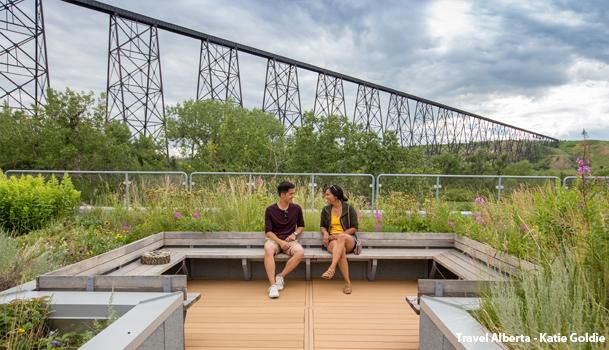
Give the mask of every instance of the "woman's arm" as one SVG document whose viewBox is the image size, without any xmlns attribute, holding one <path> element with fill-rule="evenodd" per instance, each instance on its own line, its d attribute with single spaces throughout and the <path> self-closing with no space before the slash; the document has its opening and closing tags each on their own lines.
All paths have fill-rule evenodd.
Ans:
<svg viewBox="0 0 609 350">
<path fill-rule="evenodd" d="M 322 238 L 325 245 L 327 246 L 329 243 L 329 237 L 330 237 L 329 233 L 325 227 L 320 227 L 320 230 L 322 234 Z"/>
<path fill-rule="evenodd" d="M 353 235 L 354 234 L 357 232 L 357 228 L 356 227 L 352 227 L 348 229 L 343 232 L 345 234 Z"/>
</svg>

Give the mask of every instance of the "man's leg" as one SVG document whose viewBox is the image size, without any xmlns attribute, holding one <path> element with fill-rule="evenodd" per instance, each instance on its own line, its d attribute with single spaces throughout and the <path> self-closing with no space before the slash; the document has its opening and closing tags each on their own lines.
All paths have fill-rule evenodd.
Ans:
<svg viewBox="0 0 609 350">
<path fill-rule="evenodd" d="M 287 262 L 283 270 L 280 274 L 283 278 L 284 277 L 296 268 L 301 261 L 304 257 L 304 250 L 302 246 L 297 242 L 292 242 L 290 248 L 287 253 L 291 255 L 290 259 Z"/>
<path fill-rule="evenodd" d="M 275 262 L 274 257 L 278 250 L 278 244 L 271 240 L 267 240 L 265 243 L 264 248 L 265 253 L 264 258 L 264 264 L 267 276 L 271 286 L 275 284 Z"/>
</svg>

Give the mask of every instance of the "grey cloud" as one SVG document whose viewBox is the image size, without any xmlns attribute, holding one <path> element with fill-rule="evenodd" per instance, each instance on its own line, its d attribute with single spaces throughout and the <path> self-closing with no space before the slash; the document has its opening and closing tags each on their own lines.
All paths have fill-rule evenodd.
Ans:
<svg viewBox="0 0 609 350">
<path fill-rule="evenodd" d="M 478 1 L 474 3 L 470 14 L 478 31 L 470 37 L 460 37 L 445 51 L 437 51 L 438 41 L 431 36 L 426 25 L 426 3 L 418 1 L 270 1 L 131 1 L 105 0 L 107 3 L 208 33 L 368 80 L 447 104 L 455 101 L 457 107 L 471 106 L 470 112 L 519 121 L 518 127 L 538 128 L 539 124 L 489 109 L 489 98 L 515 95 L 534 96 L 541 99 L 553 88 L 573 83 L 567 72 L 577 58 L 587 58 L 609 64 L 609 22 L 606 2 L 552 2 L 547 5 L 548 11 L 570 11 L 582 19 L 581 24 L 573 26 L 544 20 L 525 10 L 527 4 Z M 108 17 L 58 1 L 45 2 L 51 78 L 54 85 L 101 92 L 105 89 Z M 199 45 L 196 40 L 180 38 L 170 33 L 161 33 L 160 42 L 166 101 L 169 105 L 195 96 Z M 266 61 L 244 55 L 240 58 L 244 100 L 248 107 L 261 107 Z M 315 86 L 304 86 L 305 81 L 314 83 L 315 77 L 300 72 L 304 106 L 312 108 L 311 93 Z M 606 80 L 602 69 L 582 72 L 582 79 Z M 551 134 L 553 121 L 547 121 L 537 130 Z M 352 112 L 354 96 L 348 96 L 348 113 Z M 601 134 L 609 138 L 607 129 L 599 129 Z M 563 111 L 569 111 L 569 101 L 565 101 Z M 573 136 L 580 132 L 573 127 Z M 540 112 L 540 118 L 550 118 Z"/>
</svg>

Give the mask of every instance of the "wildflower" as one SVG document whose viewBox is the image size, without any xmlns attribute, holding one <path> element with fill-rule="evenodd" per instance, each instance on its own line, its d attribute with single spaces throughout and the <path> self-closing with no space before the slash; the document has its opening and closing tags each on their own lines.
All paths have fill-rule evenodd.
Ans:
<svg viewBox="0 0 609 350">
<path fill-rule="evenodd" d="M 381 211 L 377 209 L 374 214 L 375 219 L 377 223 L 381 223 L 382 221 L 382 215 Z"/>
<path fill-rule="evenodd" d="M 478 215 L 475 215 L 476 222 L 478 225 L 482 225 L 486 222 L 485 221 L 479 213 L 475 213 Z"/>
<path fill-rule="evenodd" d="M 200 220 L 201 219 L 201 215 L 200 211 L 196 211 L 193 215 L 193 216 L 196 220 Z"/>
<path fill-rule="evenodd" d="M 104 225 L 107 226 L 110 224 L 109 220 L 107 219 L 104 220 Z"/>
<path fill-rule="evenodd" d="M 519 230 L 522 232 L 524 232 L 528 230 L 528 228 L 526 224 L 522 223 L 519 226 Z"/>
<path fill-rule="evenodd" d="M 79 252 L 80 254 L 84 254 L 86 251 L 86 247 L 84 246 L 80 246 L 79 248 Z"/>
<path fill-rule="evenodd" d="M 448 219 L 447 225 L 449 226 L 447 227 L 454 228 L 456 226 L 455 222 L 454 222 L 450 219 Z"/>
<path fill-rule="evenodd" d="M 357 215 L 358 219 L 360 219 L 361 220 L 364 216 L 363 212 L 360 210 L 358 212 L 357 210 Z"/>
<path fill-rule="evenodd" d="M 578 166 L 578 174 L 583 176 L 587 176 L 591 174 L 590 161 L 591 160 L 581 159 L 578 158 L 577 160 Z"/>
<path fill-rule="evenodd" d="M 17 330 L 18 333 L 23 334 L 26 332 L 24 328 L 21 327 L 20 326 Z"/>
<path fill-rule="evenodd" d="M 263 181 L 261 177 L 259 176 L 257 176 L 255 182 L 256 186 L 260 187 L 263 183 Z"/>
<path fill-rule="evenodd" d="M 174 214 L 174 218 L 176 219 L 180 219 L 182 218 L 182 214 L 180 212 L 176 211 Z"/>
<path fill-rule="evenodd" d="M 126 224 L 122 226 L 122 229 L 124 233 L 128 233 L 130 230 L 130 226 Z"/>
<path fill-rule="evenodd" d="M 51 343 L 52 346 L 55 347 L 60 347 L 64 345 L 60 342 L 61 341 L 56 340 L 52 340 Z"/>
<path fill-rule="evenodd" d="M 115 239 L 120 240 L 125 237 L 121 234 L 119 233 L 118 233 L 116 234 L 115 235 Z"/>
<path fill-rule="evenodd" d="M 481 196 L 477 196 L 475 199 L 475 203 L 479 205 L 484 205 L 486 202 L 485 198 Z"/>
</svg>

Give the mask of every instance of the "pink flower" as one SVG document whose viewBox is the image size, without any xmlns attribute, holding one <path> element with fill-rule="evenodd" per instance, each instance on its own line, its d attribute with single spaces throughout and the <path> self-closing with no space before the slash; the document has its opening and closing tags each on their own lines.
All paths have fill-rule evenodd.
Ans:
<svg viewBox="0 0 609 350">
<path fill-rule="evenodd" d="M 261 186 L 263 183 L 263 181 L 261 177 L 259 175 L 257 178 L 256 176 L 255 182 L 256 186 Z"/>
<path fill-rule="evenodd" d="M 587 176 L 591 174 L 590 161 L 591 160 L 581 159 L 578 158 L 577 160 L 578 166 L 578 174 L 583 176 Z"/>
<path fill-rule="evenodd" d="M 476 215 L 476 223 L 479 225 L 483 225 L 485 222 L 481 215 L 477 214 L 479 215 Z"/>
<path fill-rule="evenodd" d="M 481 196 L 477 196 L 475 199 L 475 203 L 479 205 L 484 205 L 486 202 L 485 198 Z"/>
<path fill-rule="evenodd" d="M 519 226 L 519 230 L 522 232 L 524 232 L 528 230 L 528 228 L 526 224 L 522 223 Z"/>
<path fill-rule="evenodd" d="M 447 227 L 454 228 L 456 226 L 455 222 L 454 222 L 450 219 L 448 219 L 447 225 L 449 226 Z"/>
<path fill-rule="evenodd" d="M 193 216 L 196 220 L 200 220 L 201 219 L 201 215 L 200 211 L 196 211 L 193 215 Z"/>
<path fill-rule="evenodd" d="M 375 219 L 377 223 L 381 223 L 382 221 L 382 215 L 381 211 L 377 209 L 374 214 Z"/>
<path fill-rule="evenodd" d="M 180 212 L 176 211 L 174 214 L 174 218 L 176 219 L 180 219 L 182 218 L 182 214 Z"/>
<path fill-rule="evenodd" d="M 126 224 L 122 226 L 122 230 L 126 232 L 128 232 L 130 230 L 130 226 Z"/>
<path fill-rule="evenodd" d="M 362 219 L 364 216 L 363 212 L 360 210 L 361 211 L 357 211 L 357 215 L 358 219 Z"/>
</svg>

